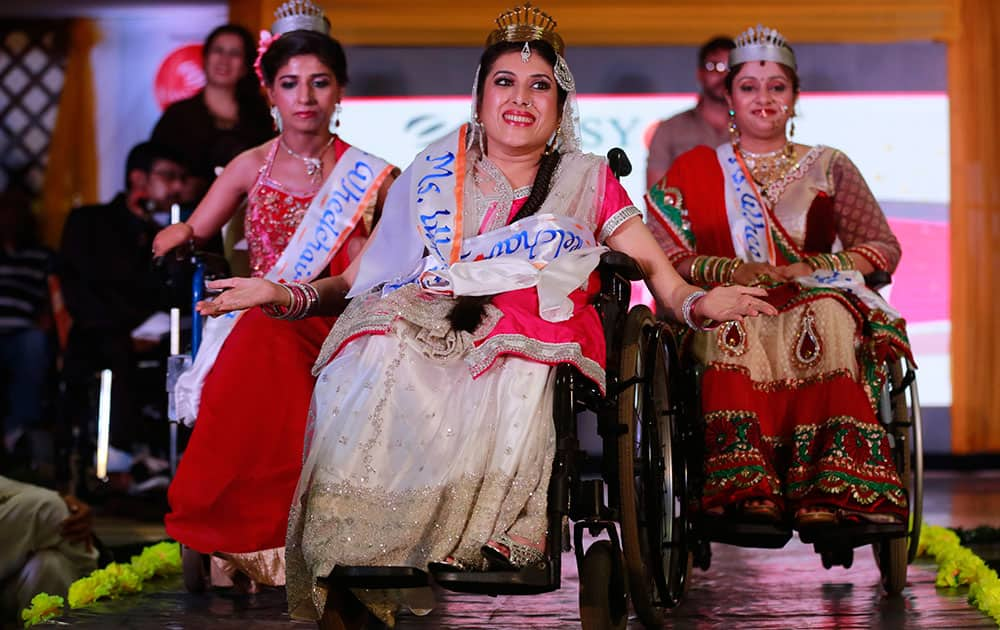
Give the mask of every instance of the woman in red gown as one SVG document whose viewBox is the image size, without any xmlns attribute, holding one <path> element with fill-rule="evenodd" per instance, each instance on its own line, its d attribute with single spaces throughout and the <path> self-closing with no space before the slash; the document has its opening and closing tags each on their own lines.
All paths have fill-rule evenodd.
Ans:
<svg viewBox="0 0 1000 630">
<path fill-rule="evenodd" d="M 167 533 L 190 549 L 223 558 L 229 574 L 239 571 L 255 582 L 276 585 L 284 584 L 284 543 L 288 513 L 301 465 L 305 425 L 315 378 L 309 372 L 334 319 L 315 318 L 293 321 L 270 318 L 257 308 L 241 313 L 213 349 L 208 330 L 192 373 L 203 373 L 203 384 L 193 386 L 197 423 L 169 492 L 171 511 L 166 518 Z M 304 267 L 312 265 L 305 277 L 341 273 L 363 244 L 395 170 L 390 165 L 350 146 L 333 133 L 343 89 L 348 80 L 342 47 L 322 31 L 298 30 L 284 33 L 278 32 L 259 60 L 280 137 L 237 156 L 224 170 L 188 221 L 165 228 L 154 241 L 154 252 L 160 256 L 190 239 L 204 239 L 216 233 L 246 195 L 247 205 L 246 228 L 252 275 L 282 282 L 298 279 Z M 368 168 L 365 187 L 344 188 L 347 174 L 357 183 L 360 164 Z"/>
</svg>

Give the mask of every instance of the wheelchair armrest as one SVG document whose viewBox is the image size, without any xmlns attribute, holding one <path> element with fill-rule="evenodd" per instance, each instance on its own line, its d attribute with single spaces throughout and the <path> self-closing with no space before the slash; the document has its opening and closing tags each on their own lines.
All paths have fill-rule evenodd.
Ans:
<svg viewBox="0 0 1000 630">
<path fill-rule="evenodd" d="M 632 281 L 643 280 L 645 276 L 642 270 L 636 262 L 626 254 L 615 250 L 611 250 L 604 253 L 601 257 L 600 268 L 618 275 L 627 280 Z"/>
<path fill-rule="evenodd" d="M 222 254 L 210 251 L 196 251 L 192 253 L 192 258 L 195 263 L 201 262 L 204 266 L 205 274 L 207 278 L 219 278 L 231 275 L 228 262 Z"/>
<path fill-rule="evenodd" d="M 866 286 L 871 289 L 876 291 L 890 284 L 892 280 L 891 274 L 883 270 L 877 269 L 872 272 L 864 276 Z"/>
</svg>

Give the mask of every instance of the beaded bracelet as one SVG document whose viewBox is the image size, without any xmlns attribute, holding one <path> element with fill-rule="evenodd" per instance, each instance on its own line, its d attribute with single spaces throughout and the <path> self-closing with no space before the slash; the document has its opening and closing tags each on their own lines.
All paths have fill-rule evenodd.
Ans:
<svg viewBox="0 0 1000 630">
<path fill-rule="evenodd" d="M 693 318 L 693 308 L 698 301 L 707 295 L 706 291 L 700 289 L 693 292 L 686 297 L 682 304 L 681 311 L 684 320 L 688 327 L 694 330 L 703 332 L 708 331 L 714 328 L 712 320 L 706 319 L 705 325 L 700 325 L 696 324 Z"/>
<path fill-rule="evenodd" d="M 803 261 L 811 266 L 814 270 L 818 270 L 822 269 L 836 271 L 851 270 L 856 268 L 855 264 L 853 259 L 847 251 L 842 251 L 837 253 L 826 253 L 818 254 L 805 258 Z"/>
<path fill-rule="evenodd" d="M 319 306 L 319 296 L 318 291 L 312 284 L 294 282 L 280 285 L 288 294 L 290 303 L 287 307 L 275 305 L 263 305 L 263 311 L 269 316 L 277 319 L 296 320 L 307 317 L 315 313 Z"/>
<path fill-rule="evenodd" d="M 725 284 L 732 283 L 736 270 L 743 265 L 743 259 L 701 255 L 693 258 L 688 272 L 692 283 L 700 285 L 715 284 Z"/>
</svg>

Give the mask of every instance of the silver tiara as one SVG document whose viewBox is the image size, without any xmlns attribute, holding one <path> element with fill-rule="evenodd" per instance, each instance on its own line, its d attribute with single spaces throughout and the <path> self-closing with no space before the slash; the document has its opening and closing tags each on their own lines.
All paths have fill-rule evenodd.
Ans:
<svg viewBox="0 0 1000 630">
<path fill-rule="evenodd" d="M 795 70 L 797 66 L 794 54 L 784 37 L 776 30 L 759 25 L 755 28 L 750 28 L 736 37 L 735 42 L 736 47 L 729 52 L 729 67 L 748 62 L 757 61 L 770 61 L 782 64 Z"/>
<path fill-rule="evenodd" d="M 278 35 L 297 30 L 310 30 L 329 35 L 330 23 L 324 15 L 323 10 L 310 0 L 289 0 L 277 8 L 274 14 L 276 18 L 271 28 L 272 34 Z"/>
</svg>

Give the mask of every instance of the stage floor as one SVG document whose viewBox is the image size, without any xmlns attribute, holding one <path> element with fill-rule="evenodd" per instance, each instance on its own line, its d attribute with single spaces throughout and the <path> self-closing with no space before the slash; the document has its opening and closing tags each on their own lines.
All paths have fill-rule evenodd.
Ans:
<svg viewBox="0 0 1000 630">
<path fill-rule="evenodd" d="M 881 595 L 878 572 L 869 548 L 857 549 L 853 568 L 824 570 L 813 549 L 794 540 L 777 552 L 713 545 L 713 563 L 708 573 L 695 570 L 687 600 L 669 614 L 667 627 L 683 629 L 730 628 L 779 629 L 796 628 L 861 629 L 884 628 L 997 628 L 997 624 L 966 603 L 965 590 L 944 590 L 934 588 L 935 566 L 929 561 L 920 559 L 909 569 L 908 584 L 899 598 L 888 598 Z M 179 577 L 151 583 L 143 595 L 105 602 L 69 614 L 54 623 L 85 628 L 253 630 L 271 628 L 312 626 L 287 618 L 283 589 L 264 589 L 255 595 L 239 595 L 221 588 L 202 595 L 186 594 Z M 572 552 L 563 559 L 563 588 L 550 594 L 528 597 L 490 597 L 440 593 L 440 606 L 427 617 L 400 616 L 398 629 L 579 629 L 577 574 Z M 1000 526 L 1000 473 L 954 473 L 929 472 L 926 479 L 925 522 L 935 525 L 969 527 L 983 525 Z M 988 561 L 1000 559 L 996 548 L 975 549 Z M 112 534 L 127 538 L 127 524 L 118 521 Z M 140 534 L 150 538 L 156 533 L 146 526 Z M 636 619 L 631 619 L 629 629 L 642 627 Z"/>
</svg>

